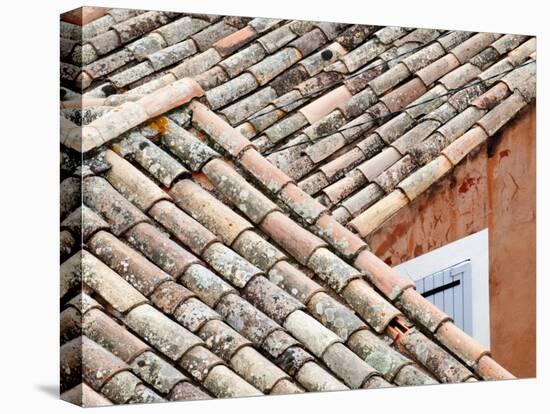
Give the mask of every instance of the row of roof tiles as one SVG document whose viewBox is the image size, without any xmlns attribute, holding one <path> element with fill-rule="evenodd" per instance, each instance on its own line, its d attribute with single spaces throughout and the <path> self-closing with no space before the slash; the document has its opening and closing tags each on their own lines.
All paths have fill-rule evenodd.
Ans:
<svg viewBox="0 0 550 414">
<path fill-rule="evenodd" d="M 322 271 L 317 272 L 323 272 L 325 277 L 334 278 L 333 283 L 337 290 L 342 289 L 349 280 L 341 280 L 342 274 L 341 272 L 343 263 L 338 266 L 339 259 L 327 250 L 323 249 L 317 249 L 317 253 L 313 254 L 317 256 L 312 256 L 313 262 L 310 266 L 314 267 L 318 266 Z M 127 192 L 125 195 L 135 202 L 137 205 L 141 205 L 145 209 L 149 209 L 149 204 L 144 204 L 139 201 L 139 194 L 136 196 L 132 196 L 132 192 L 136 191 L 137 188 L 141 189 L 147 187 L 141 186 L 128 185 L 129 181 L 130 182 L 135 180 L 127 177 L 125 185 L 118 184 L 123 190 Z M 94 194 L 104 197 L 108 194 L 105 188 L 101 185 L 94 181 L 91 191 L 84 191 L 85 197 Z M 115 162 L 111 158 L 111 169 L 109 173 L 109 177 L 113 183 L 117 183 L 117 181 L 120 177 L 120 168 L 117 167 Z M 209 214 L 206 211 L 208 218 L 204 218 L 205 211 L 203 206 L 203 210 L 200 210 L 200 204 L 195 210 L 197 213 L 200 212 L 203 221 L 206 220 L 206 221 L 211 220 L 215 223 L 211 225 L 216 225 L 215 222 L 219 220 L 220 216 L 223 217 L 223 214 Z M 359 301 L 364 300 L 364 295 L 368 292 L 368 288 L 365 292 L 366 285 L 358 285 L 359 292 L 354 296 L 353 289 L 350 290 L 349 297 L 357 297 Z M 109 216 L 110 212 L 109 207 L 115 202 L 112 200 L 108 202 L 100 201 L 99 207 L 95 207 L 101 209 L 103 215 Z M 228 171 L 225 170 L 225 164 L 217 161 L 215 159 L 206 165 L 208 166 L 213 162 L 221 168 L 223 172 L 227 173 Z M 235 236 L 225 235 L 227 239 L 225 240 L 228 244 L 232 244 L 235 239 L 239 234 L 234 232 Z M 186 200 L 191 200 L 195 196 L 188 192 L 182 195 L 179 199 Z M 131 214 L 123 214 L 125 221 L 129 217 L 133 217 L 137 216 L 138 220 L 142 220 L 137 213 Z M 181 181 L 175 186 L 175 190 L 180 188 L 183 183 L 192 183 L 188 181 Z M 118 232 L 123 232 L 127 225 L 128 227 L 132 223 L 123 222 L 124 226 Z M 306 264 L 310 260 L 307 256 L 303 256 L 302 260 Z M 160 194 L 158 201 L 165 198 L 164 194 Z M 280 244 L 284 245 L 288 251 L 289 247 L 284 243 L 279 240 Z M 239 188 L 236 182 L 234 185 L 228 188 Z M 273 210 L 267 214 L 269 215 L 274 214 L 278 212 Z M 273 238 L 273 231 L 270 232 L 269 227 L 267 231 Z M 275 226 L 275 231 L 277 231 L 282 227 L 278 226 Z M 330 266 L 336 266 L 336 268 L 332 271 L 330 270 Z M 299 259 L 300 255 L 297 253 L 295 253 L 295 257 Z M 324 270 L 327 268 L 326 264 L 329 264 L 329 269 L 328 271 Z M 223 206 L 216 206 L 218 208 L 222 210 Z M 258 217 L 256 220 L 259 221 L 264 221 Z M 321 260 L 318 265 L 316 264 L 317 260 Z M 336 263 L 332 265 L 330 263 L 335 261 L 336 259 Z M 241 181 L 240 185 L 244 185 L 245 183 Z M 208 200 L 211 202 L 215 202 L 217 200 Z M 85 199 L 85 200 L 90 205 L 90 201 Z M 344 285 L 339 286 L 340 283 L 344 283 Z M 241 191 L 237 194 L 242 194 L 242 188 Z M 281 219 L 286 216 L 281 215 Z M 237 231 L 243 231 L 237 228 Z M 227 177 L 227 174 L 222 176 Z M 372 319 L 367 317 L 367 320 Z M 95 202 L 91 204 L 98 204 Z M 358 307 L 363 306 L 359 304 Z M 264 226 L 261 227 L 265 230 Z M 313 246 L 314 251 L 316 248 Z M 319 259 L 316 258 L 320 255 Z M 254 150 L 251 147 L 250 150 Z M 237 176 L 233 177 L 237 179 Z M 214 178 L 214 184 L 215 182 L 215 176 Z M 259 204 L 254 202 L 253 204 Z M 289 223 L 293 223 L 291 220 Z M 248 226 L 249 229 L 252 226 Z M 358 275 L 354 276 L 358 278 Z M 275 240 L 277 241 L 276 235 Z M 87 181 L 91 179 L 90 177 Z M 247 227 L 245 224 L 245 229 Z M 205 169 L 208 171 L 208 168 Z M 370 295 L 374 294 L 374 292 Z"/>
<path fill-rule="evenodd" d="M 171 44 L 195 49 L 181 65 L 180 81 L 174 71 L 149 77 L 129 91 L 103 98 L 100 86 L 88 95 L 101 97 L 89 105 L 86 116 L 63 105 L 77 124 L 62 117 L 62 144 L 74 150 L 84 150 L 86 161 L 76 172 L 84 179 L 81 193 L 79 177 L 69 177 L 62 182 L 62 258 L 68 258 L 62 267 L 61 295 L 64 302 L 79 290 L 78 264 L 83 254 L 85 290 L 103 303 L 103 315 L 121 331 L 130 332 L 148 345 L 147 360 L 169 360 L 160 368 L 176 378 L 163 388 L 131 364 L 140 357 L 123 358 L 99 335 L 84 331 L 86 344 L 92 341 L 129 366 L 113 364 L 113 396 L 105 384 L 71 379 L 65 389 L 75 398 L 84 389 L 99 404 L 102 394 L 114 402 L 218 396 L 247 395 L 429 383 L 512 377 L 481 346 L 455 327 L 450 318 L 419 295 L 412 285 L 368 251 L 367 244 L 340 223 L 345 223 L 324 199 L 315 200 L 304 186 L 260 154 L 300 130 L 309 131 L 296 139 L 312 144 L 305 153 L 315 167 L 326 159 L 313 141 L 353 120 L 358 123 L 389 113 L 398 91 L 420 89 L 395 103 L 400 109 L 422 96 L 457 88 L 434 81 L 469 65 L 490 66 L 498 57 L 524 42 L 525 37 L 389 28 L 301 22 L 282 23 L 272 19 L 246 19 L 185 16 L 139 39 L 154 38 L 159 31 L 167 43 L 170 31 L 197 18 L 217 26 L 208 33 L 216 40 L 202 46 L 195 39 L 179 38 Z M 497 103 L 512 96 L 523 98 L 490 117 L 471 131 L 452 132 L 465 147 L 449 146 L 433 163 L 445 170 L 443 159 L 455 164 L 488 135 L 485 128 L 498 128 L 533 97 L 534 74 L 521 65 L 534 47 L 529 41 L 481 78 L 485 79 L 503 69 L 517 67 L 509 76 L 468 107 L 472 94 L 463 95 L 465 120 L 478 110 L 489 115 Z M 379 150 L 398 140 L 401 128 L 410 128 L 405 115 L 376 132 Z M 77 312 L 68 306 L 65 339 L 75 341 Z M 241 101 L 231 85 L 252 77 L 254 86 Z M 350 138 L 325 140 L 329 154 L 352 142 L 366 130 Z M 195 79 L 185 78 L 191 59 L 202 67 Z M 386 196 L 395 206 L 408 199 L 406 192 Z M 344 83 L 316 100 L 311 90 L 317 84 L 321 94 L 344 79 Z M 407 175 L 417 167 L 409 153 L 403 162 Z M 399 150 L 392 146 L 382 152 L 394 164 Z M 232 60 L 243 67 L 232 74 L 221 63 Z M 435 181 L 439 173 L 422 174 L 424 184 Z M 87 251 L 78 253 L 80 235 L 84 237 Z M 363 73 L 345 80 L 341 75 L 359 70 Z M 353 158 L 366 146 L 344 153 Z M 110 77 L 114 79 L 137 66 L 131 66 Z M 89 24 L 113 17 L 108 13 Z M 219 114 L 212 112 L 221 96 Z M 236 128 L 231 127 L 247 118 L 252 119 Z M 250 141 L 263 128 L 267 133 Z"/>
</svg>

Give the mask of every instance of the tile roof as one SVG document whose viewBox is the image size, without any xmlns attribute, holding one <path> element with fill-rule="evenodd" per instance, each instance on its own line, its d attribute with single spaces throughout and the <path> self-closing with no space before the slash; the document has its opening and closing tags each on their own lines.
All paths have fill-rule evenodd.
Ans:
<svg viewBox="0 0 550 414">
<path fill-rule="evenodd" d="M 513 378 L 482 346 L 457 328 L 449 317 L 415 291 L 414 285 L 370 252 L 364 238 L 450 171 L 475 148 L 491 137 L 535 97 L 535 38 L 527 36 L 238 17 L 85 7 L 61 16 L 61 174 L 61 387 L 63 399 L 86 406 L 367 388 Z"/>
</svg>

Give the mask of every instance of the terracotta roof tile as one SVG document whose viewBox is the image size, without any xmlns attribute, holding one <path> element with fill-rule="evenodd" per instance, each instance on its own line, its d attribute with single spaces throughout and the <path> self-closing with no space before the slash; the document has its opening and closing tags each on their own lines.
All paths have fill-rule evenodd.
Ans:
<svg viewBox="0 0 550 414">
<path fill-rule="evenodd" d="M 488 350 L 472 338 L 467 335 L 450 321 L 442 324 L 435 333 L 436 338 L 444 345 L 455 354 L 459 356 L 468 366 L 473 367 L 483 355 L 489 354 Z"/>
<path fill-rule="evenodd" d="M 170 279 L 169 275 L 165 273 L 134 250 L 111 234 L 104 231 L 100 231 L 93 236 L 87 243 L 89 249 L 94 254 L 104 263 L 125 279 L 144 295 L 148 296 L 162 283 Z"/>
<path fill-rule="evenodd" d="M 492 33 L 478 33 L 473 36 L 464 42 L 453 48 L 451 52 L 458 60 L 462 64 L 470 59 L 480 52 L 498 38 L 499 35 L 496 35 Z"/>
<path fill-rule="evenodd" d="M 141 304 L 147 303 L 147 299 L 144 296 L 121 277 L 91 254 L 83 250 L 82 261 L 82 278 L 83 282 L 94 290 L 116 310 L 123 313 L 127 312 Z"/>
<path fill-rule="evenodd" d="M 270 355 L 276 358 L 278 358 L 290 348 L 299 345 L 298 341 L 283 330 L 276 330 L 267 336 L 266 339 L 262 345 L 262 348 Z"/>
<path fill-rule="evenodd" d="M 425 85 L 429 85 L 433 83 L 440 78 L 459 66 L 460 63 L 453 54 L 448 54 L 430 64 L 419 71 L 418 70 L 417 76 L 422 80 Z"/>
<path fill-rule="evenodd" d="M 205 163 L 214 158 L 220 155 L 208 146 L 201 142 L 192 134 L 186 130 L 180 127 L 169 119 L 167 122 L 167 130 L 161 135 L 161 142 L 183 162 L 190 170 L 195 172 L 200 170 Z"/>
<path fill-rule="evenodd" d="M 439 39 L 438 38 L 438 43 L 440 43 L 443 48 L 448 52 L 474 35 L 474 32 L 458 31 L 453 31 L 446 35 Z"/>
<path fill-rule="evenodd" d="M 348 346 L 360 357 L 366 362 L 382 374 L 388 381 L 392 381 L 399 372 L 406 366 L 412 362 L 409 359 L 390 347 L 381 339 L 368 330 L 362 329 L 351 335 L 348 342 Z"/>
<path fill-rule="evenodd" d="M 318 292 L 308 302 L 308 308 L 311 314 L 318 318 L 321 322 L 345 341 L 354 333 L 359 330 L 366 329 L 366 324 L 359 319 L 351 310 L 323 292 Z"/>
<path fill-rule="evenodd" d="M 423 297 L 412 288 L 409 288 L 404 290 L 397 300 L 396 304 L 415 320 L 419 321 L 424 326 L 428 328 L 431 332 L 435 332 L 442 323 L 450 319 L 451 318 L 434 305 L 428 301 L 423 300 Z"/>
<path fill-rule="evenodd" d="M 373 181 L 377 176 L 396 162 L 401 158 L 399 152 L 392 147 L 389 147 L 374 157 L 362 164 L 357 167 L 365 176 L 369 181 Z"/>
<path fill-rule="evenodd" d="M 473 79 L 482 72 L 477 66 L 470 63 L 465 63 L 447 74 L 438 81 L 445 86 L 448 90 L 455 89 L 467 83 Z"/>
<path fill-rule="evenodd" d="M 346 86 L 341 86 L 324 95 L 320 98 L 300 109 L 300 111 L 306 118 L 311 125 L 325 116 L 338 107 L 339 107 L 346 103 L 352 97 Z"/>
<path fill-rule="evenodd" d="M 516 378 L 514 376 L 488 356 L 484 355 L 479 360 L 477 364 L 476 371 L 483 379 L 488 380 L 511 379 Z"/>
<path fill-rule="evenodd" d="M 199 126 L 204 131 L 230 154 L 234 156 L 238 155 L 246 148 L 251 146 L 250 142 L 213 112 L 203 105 L 197 102 L 193 102 L 190 107 L 193 111 L 193 122 Z"/>
<path fill-rule="evenodd" d="M 281 328 L 278 324 L 269 318 L 259 310 L 243 299 L 235 294 L 230 294 L 223 297 L 217 306 L 216 309 L 223 317 L 226 322 L 245 337 L 254 343 L 255 345 L 260 346 L 268 335 L 272 332 Z"/>
<path fill-rule="evenodd" d="M 184 327 L 190 331 L 195 333 L 211 320 L 222 320 L 221 316 L 214 310 L 204 303 L 194 298 L 190 298 L 182 303 L 174 310 L 173 315 L 176 320 Z M 189 285 L 190 287 L 194 288 L 193 286 Z"/>
<path fill-rule="evenodd" d="M 153 143 L 142 135 L 137 133 L 133 133 L 119 143 L 121 155 L 126 155 L 139 164 L 152 176 L 165 186 L 169 188 L 175 180 L 190 174 L 188 170 L 158 146 Z"/>
<path fill-rule="evenodd" d="M 270 143 L 274 144 L 306 125 L 307 125 L 307 120 L 304 115 L 300 112 L 296 112 L 289 116 L 274 124 L 268 128 L 264 131 L 268 138 Z"/>
<path fill-rule="evenodd" d="M 196 44 L 200 51 L 204 51 L 211 47 L 213 43 L 228 36 L 233 33 L 236 32 L 236 28 L 228 24 L 223 20 L 220 21 L 209 26 L 203 30 L 190 36 Z"/>
<path fill-rule="evenodd" d="M 105 161 L 110 164 L 110 168 L 105 175 L 108 180 L 119 192 L 143 211 L 147 211 L 151 206 L 160 200 L 165 199 L 170 199 L 170 197 L 142 173 L 123 158 L 110 150 L 105 151 Z"/>
<path fill-rule="evenodd" d="M 278 209 L 275 204 L 252 186 L 240 175 L 224 161 L 216 159 L 207 163 L 202 169 L 218 190 L 234 203 L 253 222 L 258 224 L 264 219 L 267 214 Z M 290 187 L 286 186 L 283 190 L 283 194 Z"/>
<path fill-rule="evenodd" d="M 205 28 L 208 24 L 206 21 L 189 16 L 185 16 L 173 21 L 155 30 L 154 33 L 159 33 L 168 45 L 170 46 L 185 40 L 189 36 Z"/>
<path fill-rule="evenodd" d="M 313 224 L 326 209 L 325 207 L 313 199 L 293 183 L 288 183 L 279 194 L 279 198 L 283 202 L 296 214 L 308 223 Z"/>
<path fill-rule="evenodd" d="M 416 169 L 417 165 L 413 158 L 409 154 L 397 161 L 383 172 L 376 177 L 374 181 L 384 192 L 389 193 L 395 189 L 399 182 L 400 182 L 412 172 Z"/>
<path fill-rule="evenodd" d="M 411 200 L 415 199 L 418 195 L 424 191 L 432 184 L 442 177 L 452 169 L 452 165 L 447 158 L 443 156 L 439 156 L 411 175 L 399 184 L 399 188 L 403 190 L 407 197 Z"/>
<path fill-rule="evenodd" d="M 188 299 L 195 295 L 183 286 L 172 281 L 168 280 L 157 287 L 150 297 L 151 302 L 158 308 L 165 313 L 171 314 L 175 312 L 179 305 L 180 305 Z"/>
<path fill-rule="evenodd" d="M 312 296 L 316 293 L 325 290 L 313 281 L 298 269 L 286 261 L 280 261 L 270 270 L 268 274 L 271 281 L 294 296 L 303 303 L 307 303 Z"/>
<path fill-rule="evenodd" d="M 361 277 L 360 273 L 354 268 L 350 266 L 337 256 L 325 248 L 319 248 L 311 255 L 308 261 L 308 267 L 314 271 L 318 277 L 327 282 L 329 286 L 338 292 L 341 292 L 350 282 L 350 281 Z"/>
<path fill-rule="evenodd" d="M 240 288 L 244 288 L 251 279 L 255 276 L 262 273 L 262 271 L 222 244 L 220 243 L 211 244 L 204 252 L 203 255 L 204 260 L 215 270 L 234 285 Z"/>
<path fill-rule="evenodd" d="M 338 336 L 310 317 L 302 311 L 295 311 L 285 320 L 284 327 L 295 337 L 302 343 L 315 355 L 319 357 L 333 344 L 341 341 Z"/>
<path fill-rule="evenodd" d="M 304 389 L 286 379 L 282 379 L 276 383 L 273 387 L 270 392 L 271 395 L 280 395 L 293 394 L 297 394 L 305 392 Z"/>
<path fill-rule="evenodd" d="M 81 344 L 82 366 L 82 378 L 96 390 L 98 390 L 116 375 L 116 374 L 128 369 L 128 365 L 93 341 L 83 335 Z"/>
<path fill-rule="evenodd" d="M 499 82 L 494 86 L 486 92 L 479 96 L 471 102 L 471 105 L 479 109 L 491 110 L 494 107 L 510 94 L 510 90 L 507 85 L 503 82 Z"/>
<path fill-rule="evenodd" d="M 279 212 L 273 212 L 268 214 L 259 227 L 270 236 L 278 245 L 282 247 L 302 264 L 306 264 L 308 259 L 316 249 L 326 245 L 323 241 L 298 225 L 285 215 Z"/>
<path fill-rule="evenodd" d="M 138 333 L 141 337 L 146 338 L 149 343 L 172 360 L 177 360 L 194 346 L 202 342 L 200 339 L 149 305 L 142 305 L 131 310 L 125 318 L 125 322 L 134 332 Z"/>
<path fill-rule="evenodd" d="M 352 195 L 341 202 L 341 206 L 352 216 L 357 216 L 367 209 L 377 201 L 384 196 L 384 193 L 378 184 L 372 183 L 356 192 Z M 358 169 L 359 174 L 364 177 L 364 176 Z"/>
<path fill-rule="evenodd" d="M 198 186 L 191 181 L 187 180 L 182 180 L 175 185 L 171 190 L 171 194 L 178 205 L 186 211 L 196 220 L 201 223 L 215 234 L 221 238 L 226 244 L 231 245 L 242 232 L 253 227 L 251 224 Z"/>
<path fill-rule="evenodd" d="M 298 309 L 303 309 L 303 305 L 272 282 L 262 276 L 254 278 L 244 289 L 244 296 L 253 304 L 261 310 L 272 317 L 277 322 L 282 324 L 288 315 Z"/>
<path fill-rule="evenodd" d="M 245 379 L 250 382 L 255 384 L 262 392 L 269 392 L 278 381 L 289 378 L 283 371 L 271 363 L 253 348 L 249 346 L 239 349 L 231 359 L 230 363 L 231 367 Z"/>
<path fill-rule="evenodd" d="M 223 398 L 248 396 L 263 395 L 260 391 L 243 380 L 226 367 L 222 365 L 218 365 L 211 369 L 204 382 L 205 386 L 214 394 L 219 398 Z"/>
<path fill-rule="evenodd" d="M 344 290 L 342 294 L 346 301 L 376 332 L 381 333 L 387 326 L 392 319 L 401 313 L 391 304 L 384 299 L 367 283 L 362 279 L 358 279 L 349 283 Z"/>
<path fill-rule="evenodd" d="M 345 385 L 326 373 L 326 372 L 317 365 L 313 363 L 305 363 L 295 376 L 301 384 L 305 384 L 306 388 L 311 391 L 316 391 L 320 392 L 325 391 L 339 391 L 349 389 Z"/>
<path fill-rule="evenodd" d="M 240 349 L 251 345 L 251 342 L 246 339 L 224 323 L 218 320 L 211 320 L 202 326 L 198 334 L 205 342 L 209 349 L 211 349 L 216 355 L 220 355 L 223 359 L 227 361 Z"/>
<path fill-rule="evenodd" d="M 355 230 L 361 237 L 365 237 L 381 225 L 385 221 L 394 214 L 401 208 L 406 205 L 409 201 L 406 195 L 401 190 L 394 190 L 394 191 L 373 205 L 354 219 L 349 222 L 349 226 Z"/>
<path fill-rule="evenodd" d="M 116 235 L 120 235 L 135 225 L 141 222 L 146 222 L 150 220 L 136 207 L 132 204 L 113 188 L 105 179 L 98 177 L 88 177 L 83 182 L 83 202 L 104 218 L 110 226 L 112 232 Z"/>
<path fill-rule="evenodd" d="M 215 366 L 219 366 L 223 364 L 222 360 L 203 346 L 195 346 L 185 353 L 178 363 L 180 367 L 191 373 L 194 379 L 203 382 L 209 373 Z"/>
<path fill-rule="evenodd" d="M 198 400 L 211 399 L 210 395 L 203 390 L 188 382 L 181 382 L 176 384 L 170 393 L 168 399 L 172 401 L 194 400 Z"/>
<path fill-rule="evenodd" d="M 260 43 L 253 43 L 252 45 L 239 51 L 223 60 L 218 64 L 226 71 L 230 78 L 234 78 L 252 65 L 262 60 L 266 56 L 266 52 Z M 223 89 L 219 89 L 219 94 L 221 95 L 223 91 L 230 89 L 246 88 L 243 84 L 245 82 L 242 78 L 239 83 L 235 82 Z M 246 78 L 246 82 L 255 82 L 255 78 L 248 76 Z M 217 99 L 221 99 L 220 95 Z"/>
<path fill-rule="evenodd" d="M 254 149 L 247 149 L 240 158 L 239 162 L 259 181 L 269 190 L 275 193 L 279 192 L 283 187 L 291 181 L 290 177 L 286 176 L 282 171 L 273 168 L 272 164 L 270 163 Z"/>
<path fill-rule="evenodd" d="M 196 294 L 204 302 L 210 307 L 214 308 L 221 298 L 230 293 L 236 291 L 229 284 L 202 265 L 198 264 L 195 264 L 190 266 L 180 278 L 186 286 Z"/>
<path fill-rule="evenodd" d="M 66 228 L 71 232 L 73 236 L 79 238 L 81 235 L 84 241 L 86 241 L 95 233 L 100 230 L 109 230 L 109 225 L 104 220 L 93 211 L 85 205 L 82 206 L 73 211 L 70 215 L 63 220 L 61 224 L 61 228 Z"/>
<path fill-rule="evenodd" d="M 520 93 L 515 92 L 503 101 L 477 122 L 477 124 L 483 128 L 487 133 L 490 136 L 494 134 L 505 124 L 520 110 L 527 104 Z"/>
<path fill-rule="evenodd" d="M 404 108 L 420 96 L 426 92 L 426 88 L 419 78 L 415 78 L 390 92 L 380 99 L 382 103 L 384 103 L 390 112 L 395 112 Z"/>
<path fill-rule="evenodd" d="M 366 244 L 357 236 L 350 232 L 339 223 L 330 214 L 325 214 L 318 219 L 313 227 L 315 233 L 325 240 L 346 258 L 353 258 L 358 252 L 366 247 Z"/>
<path fill-rule="evenodd" d="M 72 307 L 68 307 L 60 313 L 60 343 L 63 344 L 68 342 L 80 336 L 82 332 L 82 320 L 80 312 L 76 309 Z"/>
<path fill-rule="evenodd" d="M 118 23 L 112 26 L 112 30 L 116 32 L 122 44 L 126 43 L 132 40 L 169 22 L 167 15 L 163 12 L 151 11 L 136 16 L 124 21 Z"/>
<path fill-rule="evenodd" d="M 442 152 L 454 165 L 458 164 L 464 157 L 486 140 L 488 136 L 481 127 L 474 127 L 448 146 Z"/>
<path fill-rule="evenodd" d="M 470 59 L 470 63 L 478 67 L 483 70 L 485 69 L 494 63 L 500 58 L 500 54 L 492 47 L 488 47 Z"/>
<path fill-rule="evenodd" d="M 180 64 L 170 70 L 170 71 L 176 78 L 181 79 L 194 77 L 204 72 L 222 60 L 222 58 L 218 52 L 213 48 L 209 48 L 203 52 L 195 55 L 185 60 Z"/>
<path fill-rule="evenodd" d="M 407 57 L 402 60 L 403 64 L 408 68 L 410 72 L 414 73 L 424 68 L 431 63 L 440 58 L 445 54 L 445 50 L 443 48 L 440 44 L 436 42 Z"/>
<path fill-rule="evenodd" d="M 127 363 L 131 363 L 136 357 L 151 349 L 145 343 L 125 329 L 99 309 L 93 309 L 84 314 L 83 321 L 82 332 L 89 338 L 113 354 Z"/>
<path fill-rule="evenodd" d="M 372 376 L 378 374 L 373 368 L 341 344 L 334 344 L 327 349 L 323 355 L 323 360 L 331 370 L 337 374 L 350 388 L 359 388 Z"/>
<path fill-rule="evenodd" d="M 84 407 L 96 407 L 109 406 L 114 404 L 105 397 L 95 391 L 89 386 L 85 383 L 81 383 L 70 389 L 61 394 L 60 397 L 63 400 Z"/>
<path fill-rule="evenodd" d="M 369 82 L 369 86 L 374 90 L 377 95 L 382 95 L 393 87 L 398 84 L 409 76 L 411 72 L 408 68 L 404 63 L 399 63 L 381 75 L 375 78 Z"/>
<path fill-rule="evenodd" d="M 176 207 L 173 203 L 162 201 L 151 208 L 150 213 L 152 217 L 160 223 L 172 234 L 193 252 L 198 255 L 202 254 L 206 247 L 217 240 L 216 236 L 202 226 L 195 220 Z M 185 263 L 180 267 L 186 268 L 189 263 Z M 177 196 L 174 197 L 177 201 Z"/>
<path fill-rule="evenodd" d="M 458 361 L 448 354 L 441 348 L 418 331 L 413 329 L 405 334 L 400 340 L 400 345 L 402 346 L 424 365 L 442 382 L 461 382 L 471 377 L 472 373 L 462 366 Z"/>
</svg>

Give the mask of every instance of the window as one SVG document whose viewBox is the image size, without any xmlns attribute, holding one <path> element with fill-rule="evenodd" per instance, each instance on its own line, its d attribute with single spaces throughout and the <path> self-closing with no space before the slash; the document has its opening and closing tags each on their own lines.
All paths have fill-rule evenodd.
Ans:
<svg viewBox="0 0 550 414">
<path fill-rule="evenodd" d="M 418 291 L 447 314 L 452 317 L 456 325 L 472 336 L 485 346 L 490 347 L 489 292 L 488 250 L 488 229 L 479 232 L 441 247 L 395 267 L 399 273 L 411 279 L 416 285 Z"/>
<path fill-rule="evenodd" d="M 452 317 L 456 325 L 470 335 L 473 335 L 472 327 L 471 278 L 472 267 L 471 260 L 467 260 L 456 265 L 430 275 L 416 281 L 416 290 L 432 303 Z"/>
</svg>

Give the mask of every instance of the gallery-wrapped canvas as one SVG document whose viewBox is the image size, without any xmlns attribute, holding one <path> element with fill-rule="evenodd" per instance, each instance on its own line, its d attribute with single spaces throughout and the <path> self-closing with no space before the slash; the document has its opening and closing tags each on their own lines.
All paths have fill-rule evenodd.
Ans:
<svg viewBox="0 0 550 414">
<path fill-rule="evenodd" d="M 534 375 L 534 228 L 536 44 L 533 36 L 524 35 L 169 12 L 85 7 L 61 14 L 61 281 L 61 399 L 86 406 L 223 398 L 496 380 Z M 488 265 L 480 267 L 478 257 L 449 253 L 439 267 L 417 264 L 433 252 L 481 231 L 489 231 L 481 254 Z M 416 274 L 405 271 L 414 259 Z"/>
</svg>

